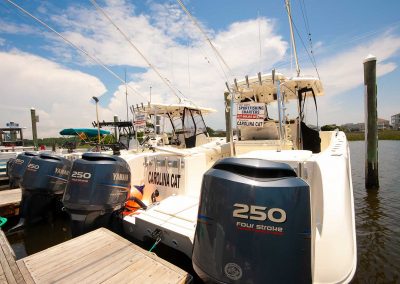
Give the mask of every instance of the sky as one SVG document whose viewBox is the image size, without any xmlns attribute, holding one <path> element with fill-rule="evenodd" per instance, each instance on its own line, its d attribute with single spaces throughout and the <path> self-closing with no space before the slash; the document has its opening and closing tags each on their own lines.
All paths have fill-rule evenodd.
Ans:
<svg viewBox="0 0 400 284">
<path fill-rule="evenodd" d="M 152 0 L 96 0 L 99 9 L 90 1 L 33 1 L 11 0 L 58 33 L 53 32 L 19 10 L 7 0 L 0 0 L 0 127 L 12 120 L 26 127 L 25 138 L 31 138 L 30 108 L 34 107 L 39 118 L 38 137 L 56 137 L 61 129 L 69 127 L 89 127 L 96 118 L 94 96 L 99 98 L 99 119 L 109 121 L 116 115 L 126 120 L 126 90 L 129 105 L 150 101 L 164 103 L 177 103 L 177 96 L 184 97 L 197 105 L 214 108 L 218 112 L 205 117 L 206 124 L 215 129 L 223 129 L 225 125 L 223 96 L 226 82 L 232 83 L 234 78 L 244 79 L 245 75 L 254 76 L 259 72 L 270 73 L 272 68 L 289 76 L 295 75 L 288 20 L 283 0 L 262 1 L 258 0 L 239 1 L 235 0 L 184 0 L 183 2 L 226 63 L 230 71 L 221 62 L 203 35 L 175 0 L 160 1 Z M 291 4 L 301 75 L 320 75 L 326 96 L 318 98 L 319 125 L 364 122 L 363 60 L 370 54 L 377 56 L 378 117 L 390 120 L 390 116 L 400 112 L 400 93 L 398 89 L 400 56 L 400 0 L 333 1 L 293 0 Z M 315 59 L 317 69 L 312 65 L 311 54 Z"/>
</svg>

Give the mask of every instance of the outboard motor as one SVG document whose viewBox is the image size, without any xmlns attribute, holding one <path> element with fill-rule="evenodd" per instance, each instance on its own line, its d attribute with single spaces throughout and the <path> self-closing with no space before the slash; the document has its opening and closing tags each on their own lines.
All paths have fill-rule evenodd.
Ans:
<svg viewBox="0 0 400 284">
<path fill-rule="evenodd" d="M 74 161 L 69 180 L 63 199 L 63 203 L 65 208 L 71 217 L 71 232 L 74 237 L 99 227 L 108 226 L 110 222 L 113 212 L 117 212 L 124 207 L 125 202 L 127 201 L 130 188 L 131 175 L 129 166 L 125 160 L 116 156 L 98 153 L 84 153 L 82 158 Z"/>
<path fill-rule="evenodd" d="M 34 152 L 24 152 L 20 154 L 15 158 L 10 159 L 7 163 L 7 174 L 9 178 L 9 186 L 11 189 L 20 187 L 20 183 L 25 172 L 27 166 L 33 157 L 37 156 L 38 154 Z"/>
<path fill-rule="evenodd" d="M 295 171 L 287 164 L 257 159 L 241 158 L 227 158 L 219 161 L 209 170 L 205 174 L 203 178 L 197 224 L 192 258 L 193 266 L 196 272 L 205 282 L 224 283 L 308 283 L 312 282 L 311 273 L 311 236 L 310 189 L 308 184 L 296 175 Z"/>
<path fill-rule="evenodd" d="M 62 195 L 64 192 L 72 164 L 70 160 L 64 158 L 56 155 L 43 153 L 32 158 L 27 166 L 21 182 L 22 195 L 21 208 L 21 219 L 25 219 L 29 222 L 34 221 L 41 217 L 50 211 L 54 211 L 57 207 L 61 210 L 60 202 Z"/>
</svg>

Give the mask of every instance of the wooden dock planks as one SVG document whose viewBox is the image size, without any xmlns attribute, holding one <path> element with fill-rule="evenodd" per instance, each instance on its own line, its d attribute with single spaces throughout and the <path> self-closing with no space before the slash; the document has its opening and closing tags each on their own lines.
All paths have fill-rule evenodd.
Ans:
<svg viewBox="0 0 400 284">
<path fill-rule="evenodd" d="M 14 253 L 9 244 L 3 231 L 0 229 L 0 283 L 14 283 L 19 284 L 26 283 L 22 274 L 16 262 Z"/>
<path fill-rule="evenodd" d="M 191 276 L 186 272 L 151 253 L 148 252 L 110 231 L 106 229 L 102 228 L 19 260 L 17 263 L 24 275 L 29 274 L 33 283 L 186 283 L 191 280 Z M 29 279 L 24 280 L 29 283 Z"/>
<path fill-rule="evenodd" d="M 6 217 L 11 216 L 18 215 L 19 213 L 19 208 L 21 200 L 21 190 L 22 189 L 18 188 L 17 189 L 13 189 L 5 190 L 0 191 L 0 216 Z"/>
</svg>

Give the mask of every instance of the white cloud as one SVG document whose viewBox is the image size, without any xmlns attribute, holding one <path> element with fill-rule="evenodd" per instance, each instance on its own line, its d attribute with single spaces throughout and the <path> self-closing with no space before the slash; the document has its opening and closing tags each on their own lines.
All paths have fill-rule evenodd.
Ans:
<svg viewBox="0 0 400 284">
<path fill-rule="evenodd" d="M 224 128 L 223 97 L 226 79 L 216 58 L 208 44 L 196 28 L 176 5 L 152 3 L 150 10 L 152 14 L 140 14 L 132 4 L 119 0 L 110 1 L 101 4 L 104 10 L 127 35 L 164 77 L 168 78 L 177 93 L 181 92 L 199 105 L 216 108 L 219 112 L 205 120 L 214 128 Z M 1 100 L 0 125 L 12 119 L 30 128 L 29 108 L 34 106 L 41 117 L 39 125 L 39 137 L 54 136 L 63 127 L 87 127 L 95 117 L 95 109 L 91 100 L 91 96 L 100 96 L 106 92 L 106 88 L 99 79 L 79 71 L 72 70 L 46 59 L 19 51 L 0 53 L 0 96 Z M 143 72 L 131 74 L 128 67 L 129 86 L 147 97 L 152 86 L 152 102 L 175 102 L 176 98 L 160 79 L 115 28 L 93 7 L 87 7 L 80 5 L 70 6 L 57 14 L 51 13 L 51 6 L 42 5 L 37 9 L 44 14 L 47 10 L 52 15 L 51 20 L 67 38 L 113 68 L 125 66 L 144 68 Z M 273 20 L 261 18 L 234 23 L 219 31 L 210 30 L 205 23 L 201 24 L 232 70 L 232 76 L 241 79 L 246 75 L 252 76 L 261 71 L 269 72 L 270 68 L 281 64 L 288 55 L 288 44 L 276 31 L 276 25 Z M 362 59 L 371 52 L 378 57 L 378 74 L 381 76 L 394 70 L 397 66 L 391 59 L 400 49 L 400 38 L 390 34 L 385 34 L 366 44 L 361 44 L 345 52 L 333 54 L 319 60 L 319 70 L 324 83 L 328 100 L 320 100 L 320 111 L 324 113 L 328 120 L 344 107 L 340 103 L 329 100 L 329 96 L 342 94 L 362 84 Z M 56 56 L 57 62 L 67 62 L 77 65 L 94 65 L 88 58 L 73 49 L 53 34 L 45 33 L 47 40 L 45 48 Z M 125 99 L 125 88 L 122 84 L 115 90 L 108 90 L 113 93 L 108 105 L 100 109 L 100 119 L 110 120 L 115 113 L 125 119 L 126 108 Z M 9 24 L 2 26 L 0 22 L 0 31 L 10 33 L 31 32 L 32 28 L 23 25 Z M 129 94 L 128 99 L 130 104 L 142 103 L 143 99 L 128 89 Z M 320 49 L 327 48 L 324 44 L 318 42 L 314 45 Z M 259 27 L 261 34 L 261 58 L 259 47 Z M 312 69 L 305 68 L 303 73 L 314 73 Z"/>
<path fill-rule="evenodd" d="M 13 53 L 8 53 L 0 52 L 0 89 L 1 109 L 0 124 L 3 125 L 8 121 L 14 121 L 28 127 L 27 135 L 30 131 L 30 108 L 35 107 L 40 118 L 40 122 L 38 126 L 38 132 L 41 137 L 46 137 L 57 134 L 60 129 L 66 127 L 88 127 L 95 117 L 94 112 L 94 107 L 90 100 L 92 96 L 101 96 L 106 90 L 104 85 L 96 78 L 78 71 L 70 70 L 46 59 L 29 54 L 14 51 Z M 105 113 L 109 113 L 109 110 L 100 110 Z"/>
<path fill-rule="evenodd" d="M 128 9 L 123 6 L 112 6 L 108 4 L 103 8 L 106 12 L 159 71 L 161 75 L 170 81 L 176 93 L 181 92 L 198 104 L 221 109 L 223 102 L 223 94 L 226 79 L 215 56 L 199 31 L 175 5 L 170 6 L 156 4 L 152 6 L 153 15 L 134 14 L 134 8 Z M 246 74 L 252 75 L 259 71 L 259 67 L 268 68 L 281 59 L 285 53 L 288 44 L 278 35 L 274 34 L 274 22 L 264 18 L 235 23 L 219 33 L 205 29 L 233 70 L 233 75 L 242 76 Z M 52 18 L 69 30 L 63 33 L 70 40 L 77 43 L 91 54 L 96 54 L 97 58 L 110 65 L 130 65 L 136 67 L 147 67 L 146 63 L 106 19 L 93 9 L 70 7 L 64 15 Z M 136 74 L 131 83 L 142 94 L 148 94 L 152 85 L 153 100 L 166 102 L 177 101 L 172 91 L 167 88 L 153 70 L 148 70 L 143 73 Z M 125 113 L 125 97 L 121 93 L 122 88 L 115 92 L 109 106 L 112 113 Z M 223 113 L 219 113 L 218 119 L 213 119 L 214 127 L 223 128 Z M 144 100 L 133 94 L 129 94 L 129 103 L 139 103 Z M 261 28 L 262 48 L 261 63 L 259 52 L 259 24 Z M 62 51 L 64 59 L 67 53 Z M 189 39 L 183 40 L 188 35 Z"/>
<path fill-rule="evenodd" d="M 24 35 L 33 34 L 38 31 L 37 29 L 26 24 L 20 24 L 12 23 L 0 19 L 0 33 L 17 34 Z"/>
<path fill-rule="evenodd" d="M 319 60 L 318 68 L 324 87 L 326 97 L 319 100 L 322 123 L 334 123 L 359 122 L 363 120 L 364 105 L 363 96 L 364 92 L 363 87 L 363 60 L 370 54 L 377 56 L 377 76 L 380 77 L 394 71 L 398 67 L 394 60 L 400 50 L 400 37 L 389 33 L 385 33 L 367 42 L 361 43 L 343 52 L 333 54 Z M 353 104 L 347 104 L 346 101 L 351 102 L 352 98 L 341 96 L 355 89 L 359 96 L 359 101 L 355 109 Z M 306 69 L 304 73 L 312 74 L 316 72 L 311 69 Z"/>
<path fill-rule="evenodd" d="M 334 95 L 342 93 L 351 89 L 363 83 L 363 60 L 370 54 L 377 56 L 377 75 L 382 76 L 392 71 L 398 66 L 393 62 L 388 62 L 400 49 L 400 37 L 389 34 L 385 34 L 369 42 L 360 44 L 352 48 L 345 52 L 339 53 L 320 61 L 319 70 L 321 76 L 325 83 L 325 87 L 329 92 L 330 95 Z"/>
</svg>

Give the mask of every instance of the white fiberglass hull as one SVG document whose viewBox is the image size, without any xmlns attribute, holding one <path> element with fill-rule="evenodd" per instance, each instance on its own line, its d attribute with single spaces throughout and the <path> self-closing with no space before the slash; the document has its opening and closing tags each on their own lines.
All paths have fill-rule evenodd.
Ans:
<svg viewBox="0 0 400 284">
<path fill-rule="evenodd" d="M 313 283 L 346 283 L 351 280 L 355 272 L 357 257 L 353 194 L 348 143 L 343 132 L 330 132 L 323 135 L 325 142 L 321 153 L 315 154 L 305 150 L 284 150 L 280 151 L 272 150 L 248 150 L 250 145 L 246 144 L 246 151 L 237 157 L 262 159 L 287 163 L 296 170 L 298 176 L 302 178 L 310 186 L 311 226 L 311 239 L 312 279 Z M 194 195 L 192 190 L 190 195 L 181 194 L 168 197 L 160 202 L 153 205 L 146 210 L 139 210 L 134 215 L 125 217 L 123 222 L 126 233 L 138 239 L 151 238 L 154 231 L 158 230 L 162 232 L 161 242 L 170 247 L 180 251 L 191 257 L 197 219 L 197 210 L 199 202 L 199 195 Z M 236 146 L 240 154 L 240 142 Z"/>
</svg>

